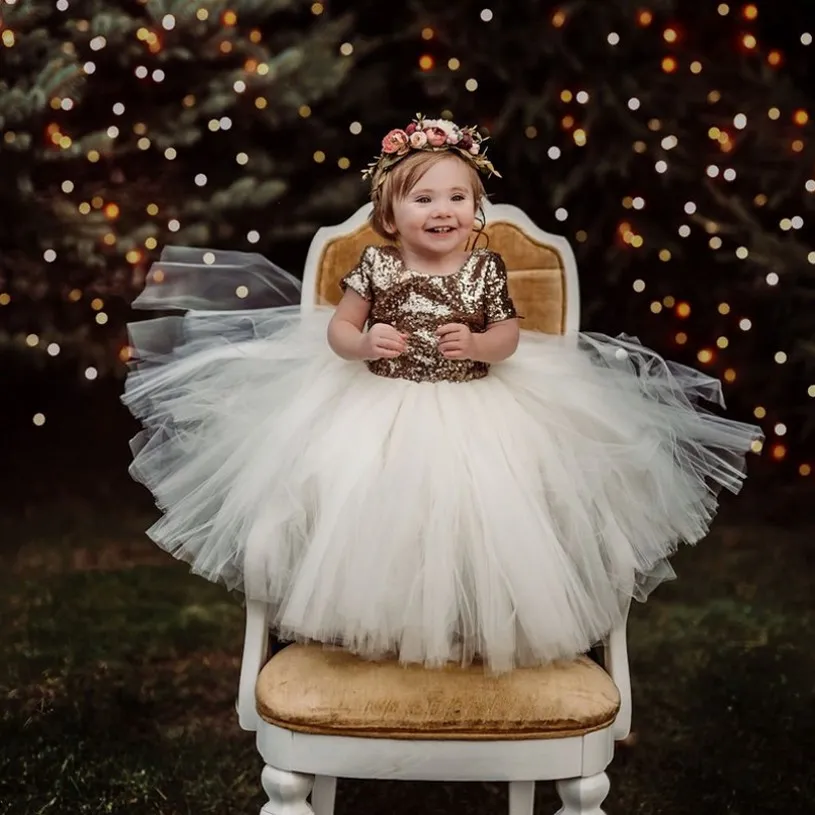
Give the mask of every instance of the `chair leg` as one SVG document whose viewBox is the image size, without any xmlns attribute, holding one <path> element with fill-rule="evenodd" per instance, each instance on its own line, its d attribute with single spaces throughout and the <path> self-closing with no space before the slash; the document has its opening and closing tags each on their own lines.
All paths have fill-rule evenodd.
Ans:
<svg viewBox="0 0 815 815">
<path fill-rule="evenodd" d="M 509 811 L 508 815 L 533 815 L 535 792 L 535 781 L 516 781 L 509 783 Z"/>
<path fill-rule="evenodd" d="M 556 781 L 556 789 L 563 805 L 556 815 L 605 815 L 601 806 L 610 789 L 610 782 L 607 774 L 603 772 L 593 776 Z"/>
<path fill-rule="evenodd" d="M 311 795 L 311 804 L 314 811 L 315 815 L 334 815 L 335 800 L 336 794 L 337 778 L 329 776 L 316 776 L 313 789 Z"/>
<path fill-rule="evenodd" d="M 314 780 L 313 776 L 281 770 L 265 764 L 261 774 L 261 780 L 263 788 L 269 800 L 261 809 L 260 815 L 314 815 L 314 811 L 307 801 L 308 796 L 311 791 Z"/>
</svg>

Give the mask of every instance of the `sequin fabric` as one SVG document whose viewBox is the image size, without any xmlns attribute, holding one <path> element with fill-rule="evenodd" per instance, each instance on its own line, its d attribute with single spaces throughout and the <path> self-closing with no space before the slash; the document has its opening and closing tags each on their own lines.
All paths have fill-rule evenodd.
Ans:
<svg viewBox="0 0 815 815">
<path fill-rule="evenodd" d="M 435 333 L 438 327 L 448 323 L 466 324 L 473 333 L 483 333 L 489 324 L 518 316 L 508 292 L 505 265 L 500 255 L 485 249 L 475 249 L 456 273 L 445 275 L 425 275 L 407 268 L 397 248 L 368 246 L 363 252 L 359 264 L 340 282 L 344 291 L 348 287 L 372 303 L 367 325 L 385 323 L 409 335 L 407 350 L 397 358 L 367 361 L 368 368 L 377 375 L 423 382 L 461 382 L 486 377 L 490 366 L 486 363 L 470 360 L 447 360 L 440 354 Z"/>
</svg>

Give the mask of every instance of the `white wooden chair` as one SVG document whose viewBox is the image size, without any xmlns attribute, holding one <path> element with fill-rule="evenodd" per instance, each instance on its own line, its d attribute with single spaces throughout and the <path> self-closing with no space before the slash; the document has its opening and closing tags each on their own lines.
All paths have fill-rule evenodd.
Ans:
<svg viewBox="0 0 815 815">
<path fill-rule="evenodd" d="M 536 781 L 555 781 L 563 805 L 559 815 L 599 815 L 610 785 L 605 770 L 613 758 L 615 742 L 630 733 L 631 705 L 625 622 L 611 632 L 604 644 L 604 668 L 585 657 L 538 668 L 521 669 L 499 676 L 487 676 L 480 665 L 429 670 L 418 666 L 401 666 L 395 661 L 367 662 L 340 650 L 313 645 L 290 645 L 267 661 L 270 610 L 264 602 L 247 602 L 246 630 L 237 707 L 241 727 L 257 733 L 257 746 L 265 765 L 260 779 L 268 798 L 261 815 L 333 815 L 337 778 L 445 781 L 505 781 L 509 783 L 509 815 L 532 815 Z M 542 232 L 518 208 L 502 205 L 486 206 L 488 245 L 502 254 L 508 267 L 510 290 L 526 328 L 559 333 L 575 332 L 579 321 L 578 281 L 575 259 L 566 239 Z M 369 206 L 363 207 L 344 223 L 319 230 L 310 246 L 304 278 L 303 303 L 338 302 L 340 277 L 357 262 L 364 245 L 383 243 L 368 225 Z"/>
</svg>

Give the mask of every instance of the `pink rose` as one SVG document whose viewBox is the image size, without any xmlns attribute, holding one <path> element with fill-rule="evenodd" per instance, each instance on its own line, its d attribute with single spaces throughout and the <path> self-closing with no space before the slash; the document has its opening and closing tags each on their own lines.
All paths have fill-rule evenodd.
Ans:
<svg viewBox="0 0 815 815">
<path fill-rule="evenodd" d="M 415 122 L 410 123 L 405 129 L 406 134 L 410 136 L 411 135 L 417 130 L 417 126 Z"/>
<path fill-rule="evenodd" d="M 447 139 L 447 134 L 439 128 L 431 127 L 424 131 L 429 144 L 434 147 L 439 147 L 445 144 Z"/>
<path fill-rule="evenodd" d="M 469 147 L 469 150 L 470 154 L 474 155 L 478 155 L 480 151 L 480 145 L 476 143 Z"/>
<path fill-rule="evenodd" d="M 393 129 L 382 139 L 382 149 L 384 154 L 394 154 L 406 151 L 408 147 L 408 135 L 403 129 Z"/>
<path fill-rule="evenodd" d="M 421 131 L 415 131 L 409 136 L 410 146 L 415 149 L 421 149 L 427 144 L 428 140 L 426 134 Z"/>
</svg>

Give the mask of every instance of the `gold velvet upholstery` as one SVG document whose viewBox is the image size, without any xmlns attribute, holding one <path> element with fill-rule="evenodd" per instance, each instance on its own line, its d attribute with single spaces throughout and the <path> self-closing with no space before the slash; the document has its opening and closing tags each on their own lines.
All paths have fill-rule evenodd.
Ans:
<svg viewBox="0 0 815 815">
<path fill-rule="evenodd" d="M 620 705 L 620 695 L 610 676 L 598 665 L 584 657 L 535 668 L 524 668 L 496 676 L 487 675 L 480 664 L 464 668 L 452 666 L 434 670 L 416 666 L 401 666 L 396 660 L 365 661 L 341 649 L 330 649 L 317 645 L 290 645 L 270 660 L 261 672 L 256 687 L 257 710 L 263 720 L 288 730 L 325 735 L 405 739 L 516 740 L 579 736 L 607 727 L 613 722 Z"/>
<path fill-rule="evenodd" d="M 566 308 L 563 258 L 553 247 L 535 241 L 514 224 L 502 221 L 489 222 L 484 232 L 489 237 L 488 248 L 501 254 L 507 266 L 510 293 L 520 316 L 522 328 L 554 334 L 563 334 Z M 339 280 L 356 265 L 365 246 L 386 243 L 366 224 L 353 232 L 328 241 L 323 249 L 318 268 L 315 296 L 317 303 L 337 304 L 341 296 Z M 478 246 L 485 245 L 484 238 L 480 238 Z"/>
<path fill-rule="evenodd" d="M 525 668 L 497 676 L 488 675 L 480 663 L 466 668 L 451 665 L 435 670 L 401 665 L 395 660 L 365 661 L 341 649 L 295 644 L 283 649 L 263 667 L 256 684 L 256 706 L 261 719 L 288 730 L 325 735 L 376 738 L 450 740 L 510 740 L 577 737 L 611 726 L 620 707 L 620 694 L 608 673 L 586 657 L 533 668 Z M 555 248 L 535 240 L 512 223 L 496 220 L 486 226 L 487 243 L 482 237 L 478 243 L 501 254 L 507 266 L 510 292 L 525 329 L 561 335 L 565 329 L 566 300 L 564 260 Z M 330 239 L 324 246 L 318 264 L 314 301 L 336 305 L 341 296 L 339 280 L 356 265 L 366 246 L 386 243 L 366 224 L 351 233 Z"/>
</svg>

